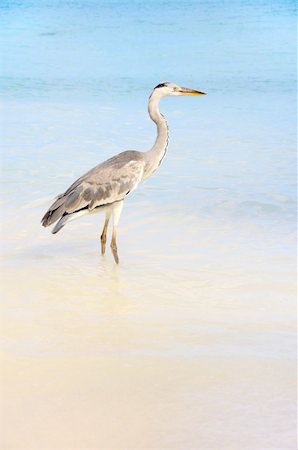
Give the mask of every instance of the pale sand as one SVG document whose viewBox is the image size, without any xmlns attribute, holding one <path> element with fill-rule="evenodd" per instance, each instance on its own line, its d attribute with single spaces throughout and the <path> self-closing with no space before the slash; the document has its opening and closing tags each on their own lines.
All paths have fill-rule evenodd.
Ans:
<svg viewBox="0 0 298 450">
<path fill-rule="evenodd" d="M 292 237 L 284 234 L 276 244 L 276 233 L 261 226 L 199 220 L 192 217 L 166 216 L 159 210 L 156 215 L 133 213 L 124 214 L 119 241 L 120 267 L 115 266 L 109 253 L 103 261 L 96 251 L 99 247 L 96 237 L 102 217 L 75 223 L 55 237 L 39 227 L 38 220 L 42 209 L 29 208 L 23 224 L 19 226 L 13 213 L 6 222 L 5 234 L 7 242 L 3 271 L 2 320 L 1 421 L 2 427 L 1 450 L 85 449 L 287 449 L 294 448 L 295 410 L 294 313 L 293 260 L 289 251 Z"/>
</svg>

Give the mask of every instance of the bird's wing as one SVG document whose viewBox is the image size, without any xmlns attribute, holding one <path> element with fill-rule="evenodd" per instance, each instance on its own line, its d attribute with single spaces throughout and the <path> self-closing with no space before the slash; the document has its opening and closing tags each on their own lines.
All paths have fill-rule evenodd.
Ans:
<svg viewBox="0 0 298 450">
<path fill-rule="evenodd" d="M 125 196 L 135 189 L 141 180 L 144 172 L 145 160 L 140 152 L 127 151 L 120 154 L 100 164 L 92 169 L 73 183 L 64 193 L 59 195 L 56 200 L 46 213 L 42 220 L 42 224 L 46 226 L 50 225 L 60 218 L 64 214 L 70 214 L 87 207 L 90 211 L 97 207 L 123 200 Z"/>
</svg>

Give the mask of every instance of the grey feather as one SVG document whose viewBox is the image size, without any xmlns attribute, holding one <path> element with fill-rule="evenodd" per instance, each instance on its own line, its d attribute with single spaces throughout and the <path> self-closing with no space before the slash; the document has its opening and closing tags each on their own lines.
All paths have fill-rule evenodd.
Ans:
<svg viewBox="0 0 298 450">
<path fill-rule="evenodd" d="M 67 217 L 65 216 L 61 218 L 60 219 L 53 229 L 52 232 L 52 234 L 56 234 L 58 232 L 63 228 L 67 221 Z"/>
<path fill-rule="evenodd" d="M 59 195 L 55 202 L 51 206 L 42 219 L 42 225 L 46 227 L 65 216 L 70 215 L 85 208 L 91 211 L 98 207 L 120 201 L 139 184 L 142 178 L 146 162 L 143 153 L 134 151 L 127 151 L 117 155 L 98 165 L 85 174 L 73 183 L 64 193 Z M 56 233 L 64 226 L 65 221 L 61 221 L 61 225 L 57 224 L 53 231 Z"/>
</svg>

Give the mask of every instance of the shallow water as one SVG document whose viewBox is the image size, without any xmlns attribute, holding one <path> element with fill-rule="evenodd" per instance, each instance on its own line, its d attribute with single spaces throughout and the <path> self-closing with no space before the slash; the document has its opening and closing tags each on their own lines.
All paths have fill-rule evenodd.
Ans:
<svg viewBox="0 0 298 450">
<path fill-rule="evenodd" d="M 2 95 L 2 287 L 1 316 L 2 342 L 1 401 L 1 448 L 6 449 L 243 449 L 295 449 L 295 190 L 294 5 L 292 1 L 202 2 L 149 2 L 41 1 L 3 3 L 1 34 L 3 44 Z M 164 99 L 160 106 L 170 126 L 170 145 L 165 160 L 156 175 L 128 197 L 122 214 L 119 238 L 120 266 L 115 265 L 109 252 L 104 259 L 99 254 L 99 238 L 103 217 L 99 215 L 73 222 L 55 236 L 40 226 L 40 219 L 54 196 L 63 191 L 74 179 L 99 162 L 124 149 L 146 150 L 153 143 L 155 130 L 146 115 L 147 100 L 151 87 L 165 79 L 208 92 L 207 98 Z"/>
</svg>

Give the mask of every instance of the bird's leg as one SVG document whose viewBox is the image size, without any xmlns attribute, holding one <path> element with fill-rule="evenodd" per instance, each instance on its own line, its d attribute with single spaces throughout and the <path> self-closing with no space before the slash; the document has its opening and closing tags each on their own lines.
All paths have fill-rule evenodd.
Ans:
<svg viewBox="0 0 298 450">
<path fill-rule="evenodd" d="M 120 217 L 123 206 L 123 201 L 122 201 L 115 203 L 113 206 L 113 210 L 112 214 L 113 218 L 113 227 L 111 244 L 111 248 L 115 262 L 118 264 L 119 262 L 116 239 L 117 235 L 117 230 Z"/>
<path fill-rule="evenodd" d="M 116 236 L 116 232 L 114 228 L 112 235 L 111 245 L 111 249 L 113 254 L 114 259 L 117 265 L 119 263 L 118 250 L 117 251 Z"/>
<path fill-rule="evenodd" d="M 110 214 L 107 213 L 106 216 L 104 225 L 103 230 L 101 236 L 101 254 L 104 255 L 105 253 L 106 246 L 107 234 L 108 226 L 110 218 Z"/>
</svg>

